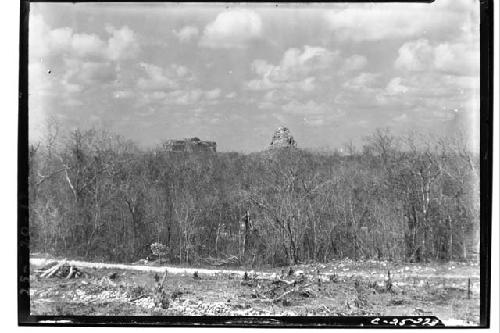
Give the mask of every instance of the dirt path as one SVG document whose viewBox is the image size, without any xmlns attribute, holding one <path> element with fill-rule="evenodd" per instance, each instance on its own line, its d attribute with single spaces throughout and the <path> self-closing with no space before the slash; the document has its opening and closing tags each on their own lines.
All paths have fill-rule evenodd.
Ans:
<svg viewBox="0 0 500 333">
<path fill-rule="evenodd" d="M 169 274 L 181 274 L 192 275 L 195 271 L 202 275 L 207 275 L 211 276 L 219 274 L 231 274 L 243 276 L 246 272 L 253 274 L 255 273 L 262 278 L 273 278 L 277 273 L 263 272 L 250 270 L 248 271 L 242 270 L 220 269 L 186 268 L 171 266 L 151 266 L 145 265 L 123 264 L 103 263 L 89 262 L 73 260 L 65 260 L 68 264 L 80 267 L 103 269 L 112 269 L 162 273 L 167 269 Z M 444 274 L 436 274 L 421 272 L 414 272 L 410 271 L 400 273 L 392 273 L 394 277 L 417 278 L 468 279 L 479 279 L 479 274 L 464 275 L 459 272 L 451 272 Z M 385 271 L 385 267 L 384 270 L 379 270 L 371 272 L 361 272 L 353 270 L 348 272 L 342 271 L 327 273 L 321 273 L 321 275 L 326 276 L 335 274 L 341 277 L 361 276 L 368 275 L 368 276 L 379 275 Z M 43 266 L 51 262 L 60 262 L 64 260 L 36 258 L 30 258 L 30 265 L 37 267 Z"/>
</svg>

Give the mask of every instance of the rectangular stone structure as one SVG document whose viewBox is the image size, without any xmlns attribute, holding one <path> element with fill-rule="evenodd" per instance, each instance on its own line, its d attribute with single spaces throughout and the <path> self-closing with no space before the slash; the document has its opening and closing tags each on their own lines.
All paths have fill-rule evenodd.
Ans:
<svg viewBox="0 0 500 333">
<path fill-rule="evenodd" d="M 174 140 L 167 140 L 163 145 L 165 151 L 172 152 L 216 152 L 216 142 L 212 141 L 203 141 L 196 137 L 192 138 L 187 138 L 180 140 L 172 139 Z"/>
</svg>

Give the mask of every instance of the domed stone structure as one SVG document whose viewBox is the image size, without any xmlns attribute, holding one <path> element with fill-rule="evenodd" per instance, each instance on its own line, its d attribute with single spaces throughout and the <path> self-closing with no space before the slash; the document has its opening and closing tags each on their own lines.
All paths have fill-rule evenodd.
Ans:
<svg viewBox="0 0 500 333">
<path fill-rule="evenodd" d="M 284 148 L 295 148 L 297 144 L 295 140 L 287 127 L 282 126 L 277 129 L 274 133 L 270 144 L 269 149 Z"/>
</svg>

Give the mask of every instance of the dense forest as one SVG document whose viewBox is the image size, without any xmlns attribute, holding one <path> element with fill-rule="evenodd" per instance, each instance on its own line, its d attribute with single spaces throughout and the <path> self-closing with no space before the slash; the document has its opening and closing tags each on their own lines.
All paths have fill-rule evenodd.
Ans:
<svg viewBox="0 0 500 333">
<path fill-rule="evenodd" d="M 124 262 L 131 262 L 152 255 L 152 249 L 170 263 L 183 264 L 198 264 L 209 258 L 237 257 L 242 265 L 283 265 L 312 261 L 326 261 L 340 258 L 401 260 L 411 262 L 462 260 L 476 259 L 479 239 L 479 161 L 460 140 L 441 139 L 425 142 L 414 135 L 398 137 L 385 130 L 379 130 L 364 139 L 364 146 L 360 149 L 348 144 L 344 154 L 308 151 L 303 149 L 285 148 L 247 154 L 227 152 L 209 153 L 172 153 L 164 151 L 161 147 L 145 150 L 124 138 L 99 130 L 75 130 L 64 134 L 51 126 L 39 142 L 32 142 L 29 148 L 30 246 L 32 252 L 43 252 L 65 257 Z"/>
</svg>

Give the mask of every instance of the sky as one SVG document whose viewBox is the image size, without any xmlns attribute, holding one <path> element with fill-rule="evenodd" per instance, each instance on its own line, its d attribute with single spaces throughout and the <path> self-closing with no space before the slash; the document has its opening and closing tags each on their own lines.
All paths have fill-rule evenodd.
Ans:
<svg viewBox="0 0 500 333">
<path fill-rule="evenodd" d="M 65 129 L 97 127 L 103 128 L 133 140 L 142 147 L 152 147 L 168 139 L 194 137 L 217 142 L 217 151 L 259 152 L 267 147 L 276 128 L 287 126 L 301 148 L 326 149 L 337 148 L 348 142 L 361 146 L 364 137 L 381 128 L 389 128 L 395 135 L 405 135 L 414 131 L 433 136 L 454 136 L 466 134 L 473 150 L 479 146 L 479 4 L 477 0 L 438 0 L 431 4 L 371 3 L 281 4 L 234 4 L 90 3 L 30 3 L 29 30 L 29 136 L 32 142 L 45 136 L 48 121 L 56 121 Z"/>
</svg>

